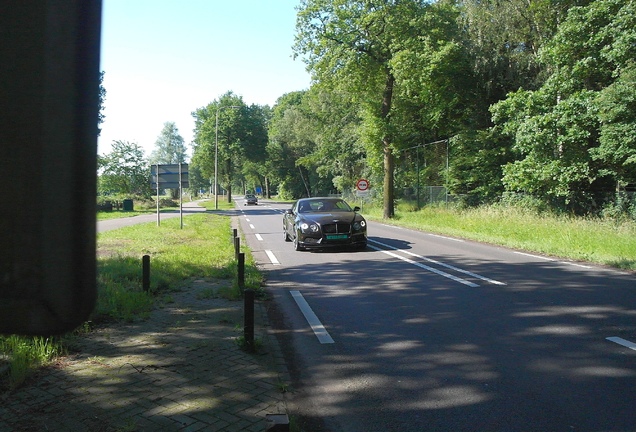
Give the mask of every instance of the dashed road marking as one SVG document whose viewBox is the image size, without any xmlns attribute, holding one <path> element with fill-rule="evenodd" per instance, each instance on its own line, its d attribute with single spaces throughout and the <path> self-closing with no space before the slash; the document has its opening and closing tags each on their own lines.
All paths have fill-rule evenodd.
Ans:
<svg viewBox="0 0 636 432">
<path fill-rule="evenodd" d="M 263 239 L 261 235 L 257 233 L 256 235 L 255 233 L 255 237 L 258 239 L 256 240 L 263 241 Z"/>
<path fill-rule="evenodd" d="M 335 343 L 331 336 L 322 324 L 300 292 L 301 291 L 290 291 L 290 293 L 294 299 L 321 344 L 328 344 Z"/>
<path fill-rule="evenodd" d="M 612 342 L 613 342 L 633 350 L 636 350 L 636 343 L 629 341 L 619 337 L 609 337 L 605 339 Z"/>
<path fill-rule="evenodd" d="M 265 250 L 265 252 L 268 257 L 273 265 L 280 265 L 280 263 L 276 257 L 271 250 Z"/>
</svg>

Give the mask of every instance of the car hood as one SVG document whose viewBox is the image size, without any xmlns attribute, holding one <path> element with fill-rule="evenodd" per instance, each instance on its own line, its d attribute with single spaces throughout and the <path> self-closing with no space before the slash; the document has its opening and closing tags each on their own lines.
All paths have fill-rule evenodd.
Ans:
<svg viewBox="0 0 636 432">
<path fill-rule="evenodd" d="M 354 212 L 326 212 L 322 213 L 316 213 L 302 214 L 301 218 L 306 221 L 312 221 L 321 224 L 337 222 L 353 223 L 355 219 L 357 214 Z"/>
</svg>

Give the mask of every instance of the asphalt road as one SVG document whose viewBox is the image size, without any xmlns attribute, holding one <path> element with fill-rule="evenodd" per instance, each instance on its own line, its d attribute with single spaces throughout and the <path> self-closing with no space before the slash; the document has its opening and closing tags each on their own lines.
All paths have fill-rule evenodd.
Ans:
<svg viewBox="0 0 636 432">
<path fill-rule="evenodd" d="M 397 228 L 379 223 L 369 222 L 370 244 L 366 251 L 295 252 L 291 244 L 282 240 L 282 210 L 291 206 L 265 202 L 247 208 L 239 198 L 242 230 L 257 262 L 267 271 L 267 284 L 277 310 L 276 331 L 286 352 L 290 369 L 295 379 L 294 409 L 318 430 L 354 432 L 387 431 L 636 431 L 636 278 L 631 274 L 582 263 L 568 262 L 492 246 Z"/>
</svg>

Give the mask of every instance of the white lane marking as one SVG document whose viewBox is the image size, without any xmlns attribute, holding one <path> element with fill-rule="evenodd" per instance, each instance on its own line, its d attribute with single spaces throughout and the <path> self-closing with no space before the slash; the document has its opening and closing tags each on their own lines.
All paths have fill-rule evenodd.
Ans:
<svg viewBox="0 0 636 432">
<path fill-rule="evenodd" d="M 327 344 L 334 343 L 334 341 L 330 335 L 324 327 L 307 302 L 299 291 L 290 291 L 290 293 L 294 299 L 321 344 Z"/>
<path fill-rule="evenodd" d="M 255 229 L 255 226 L 252 224 L 249 225 L 251 229 Z"/>
<path fill-rule="evenodd" d="M 483 280 L 496 285 L 506 285 L 506 283 L 501 282 L 466 270 L 432 259 L 416 254 L 406 250 L 397 248 L 374 240 L 368 239 L 372 242 L 391 249 L 405 253 L 409 255 L 435 264 L 479 279 Z"/>
<path fill-rule="evenodd" d="M 461 283 L 470 287 L 479 287 L 479 285 L 461 278 L 455 276 L 437 269 L 425 265 L 407 258 L 371 245 L 367 246 L 371 248 L 386 254 L 393 257 L 397 258 L 408 263 L 432 272 L 455 281 Z"/>
<path fill-rule="evenodd" d="M 548 261 L 554 261 L 553 259 L 536 255 L 520 252 L 516 252 L 516 251 L 512 253 L 514 253 L 520 255 L 543 260 Z"/>
<path fill-rule="evenodd" d="M 619 337 L 609 337 L 605 339 L 612 342 L 613 342 L 633 350 L 636 350 L 636 343 L 631 342 L 627 340 L 623 339 Z"/>
<path fill-rule="evenodd" d="M 431 236 L 444 239 L 458 242 L 465 242 L 465 241 L 461 239 L 453 238 L 445 236 L 433 234 L 429 234 L 427 235 Z"/>
<path fill-rule="evenodd" d="M 263 239 L 261 235 L 257 233 L 256 232 L 255 237 L 258 239 L 256 240 L 263 241 Z"/>
<path fill-rule="evenodd" d="M 277 259 L 276 257 L 271 250 L 265 250 L 265 252 L 268 257 L 273 265 L 280 265 L 280 263 Z"/>
<path fill-rule="evenodd" d="M 520 252 L 516 252 L 516 251 L 513 253 L 520 255 L 551 262 L 557 262 L 554 259 L 546 257 Z M 561 264 L 568 265 L 585 269 L 593 269 L 594 267 L 576 263 L 575 262 L 561 261 L 557 261 Z"/>
<path fill-rule="evenodd" d="M 564 261 L 563 261 L 560 263 L 573 266 L 586 269 L 592 269 L 593 267 L 576 263 Z"/>
<path fill-rule="evenodd" d="M 247 218 L 247 215 L 245 220 L 248 222 L 250 222 L 250 220 L 251 219 Z"/>
</svg>

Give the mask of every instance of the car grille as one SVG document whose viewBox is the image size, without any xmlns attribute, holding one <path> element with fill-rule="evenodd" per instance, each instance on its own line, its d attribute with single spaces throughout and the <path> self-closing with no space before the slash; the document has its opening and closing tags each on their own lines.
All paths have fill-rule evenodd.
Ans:
<svg viewBox="0 0 636 432">
<path fill-rule="evenodd" d="M 330 223 L 332 224 L 328 224 L 322 225 L 322 227 L 323 233 L 328 234 L 346 233 L 350 233 L 351 229 L 351 225 L 348 223 Z"/>
</svg>

